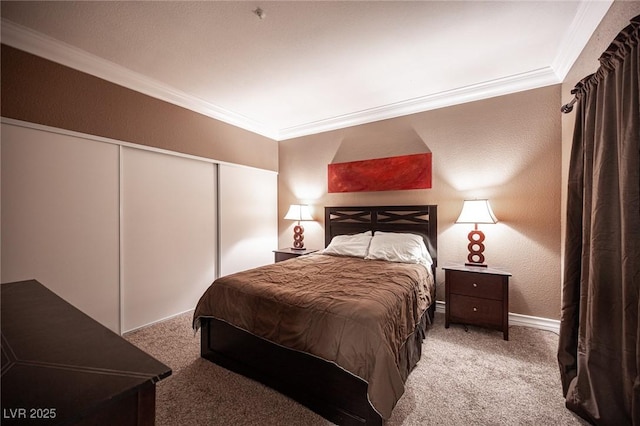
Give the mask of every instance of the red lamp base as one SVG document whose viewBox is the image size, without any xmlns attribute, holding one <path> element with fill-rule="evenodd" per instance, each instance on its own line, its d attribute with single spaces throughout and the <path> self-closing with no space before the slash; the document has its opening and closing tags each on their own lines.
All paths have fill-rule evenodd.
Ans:
<svg viewBox="0 0 640 426">
<path fill-rule="evenodd" d="M 293 238 L 294 240 L 292 249 L 302 250 L 305 250 L 304 243 L 304 229 L 302 225 L 299 224 L 294 227 L 294 236 Z"/>
<path fill-rule="evenodd" d="M 465 263 L 466 266 L 487 267 L 488 265 L 484 264 L 485 258 L 483 254 L 485 247 L 483 243 L 485 236 L 483 232 L 477 229 L 477 224 L 475 229 L 469 232 L 468 237 L 469 242 L 468 247 L 469 253 L 467 258 L 468 262 Z"/>
</svg>

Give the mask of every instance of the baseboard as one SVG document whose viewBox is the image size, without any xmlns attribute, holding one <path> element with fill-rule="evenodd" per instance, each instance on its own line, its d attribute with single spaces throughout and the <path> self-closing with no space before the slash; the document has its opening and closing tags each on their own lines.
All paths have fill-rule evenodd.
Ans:
<svg viewBox="0 0 640 426">
<path fill-rule="evenodd" d="M 546 318 L 523 315 L 521 314 L 509 313 L 509 324 L 517 326 L 523 326 L 540 329 L 553 332 L 559 335 L 560 321 Z"/>
<path fill-rule="evenodd" d="M 509 326 L 522 326 L 540 329 L 553 332 L 557 334 L 559 333 L 560 321 L 546 318 L 523 315 L 521 314 L 509 313 Z M 445 302 L 441 301 L 436 301 L 436 312 L 441 313 L 445 313 Z"/>
</svg>

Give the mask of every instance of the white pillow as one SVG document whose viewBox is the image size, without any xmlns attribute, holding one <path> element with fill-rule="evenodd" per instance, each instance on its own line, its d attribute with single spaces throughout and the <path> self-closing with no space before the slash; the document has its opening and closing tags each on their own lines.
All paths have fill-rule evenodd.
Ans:
<svg viewBox="0 0 640 426">
<path fill-rule="evenodd" d="M 332 255 L 347 256 L 363 258 L 367 255 L 368 248 L 372 238 L 372 231 L 368 231 L 363 233 L 350 235 L 340 235 L 333 237 L 329 245 L 322 253 Z"/>
<path fill-rule="evenodd" d="M 376 231 L 371 241 L 366 259 L 379 260 L 385 260 L 394 262 L 413 263 L 418 263 L 429 266 L 434 263 L 427 249 L 422 236 L 416 234 L 385 232 Z"/>
</svg>

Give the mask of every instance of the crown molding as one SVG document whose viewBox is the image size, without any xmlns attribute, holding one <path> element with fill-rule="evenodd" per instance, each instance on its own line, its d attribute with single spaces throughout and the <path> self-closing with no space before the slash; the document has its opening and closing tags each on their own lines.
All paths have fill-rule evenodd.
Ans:
<svg viewBox="0 0 640 426">
<path fill-rule="evenodd" d="M 152 79 L 65 43 L 7 20 L 1 19 L 2 43 L 52 61 L 150 96 L 244 129 L 275 140 L 278 134 L 276 130 L 256 121 L 178 90 L 172 87 Z"/>
<path fill-rule="evenodd" d="M 611 6 L 614 0 L 602 0 L 600 1 L 584 1 L 580 2 L 577 12 L 570 26 L 566 30 L 565 36 L 551 66 L 555 71 L 559 81 L 563 82 L 571 68 L 577 59 Z"/>
<path fill-rule="evenodd" d="M 546 67 L 541 69 L 489 81 L 412 99 L 358 112 L 342 115 L 311 123 L 279 130 L 280 140 L 288 139 L 373 122 L 450 106 L 489 98 L 547 86 L 560 83 L 552 67 Z"/>
</svg>

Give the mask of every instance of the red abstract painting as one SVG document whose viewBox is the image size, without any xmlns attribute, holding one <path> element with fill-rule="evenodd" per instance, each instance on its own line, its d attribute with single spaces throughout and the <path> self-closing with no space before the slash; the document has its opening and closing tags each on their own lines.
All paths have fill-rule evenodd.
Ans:
<svg viewBox="0 0 640 426">
<path fill-rule="evenodd" d="M 427 189 L 432 187 L 432 153 L 424 153 L 393 157 L 332 164 L 328 164 L 328 193 L 348 192 L 379 191 L 418 189 Z"/>
</svg>

